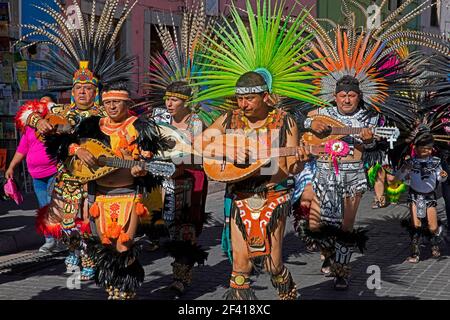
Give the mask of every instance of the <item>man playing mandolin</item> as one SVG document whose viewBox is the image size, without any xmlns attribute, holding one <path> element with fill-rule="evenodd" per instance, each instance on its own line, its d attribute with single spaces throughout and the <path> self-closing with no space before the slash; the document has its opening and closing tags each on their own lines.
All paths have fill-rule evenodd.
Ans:
<svg viewBox="0 0 450 320">
<path fill-rule="evenodd" d="M 223 237 L 223 246 L 232 260 L 233 270 L 230 281 L 230 289 L 224 298 L 231 299 L 251 299 L 255 298 L 250 286 L 250 275 L 253 267 L 259 268 L 264 267 L 272 276 L 272 283 L 278 291 L 280 299 L 295 299 L 297 295 L 296 286 L 289 271 L 284 265 L 282 259 L 282 248 L 286 219 L 291 209 L 289 192 L 293 182 L 288 178 L 290 174 L 295 174 L 303 168 L 299 161 L 304 161 L 309 157 L 303 148 L 299 148 L 296 155 L 276 158 L 275 163 L 276 170 L 273 175 L 264 174 L 264 168 L 244 180 L 227 185 L 225 204 L 226 225 Z M 236 95 L 239 108 L 217 119 L 203 134 L 203 152 L 215 144 L 207 138 L 217 133 L 225 134 L 228 129 L 243 133 L 242 138 L 254 134 L 270 149 L 271 144 L 287 147 L 298 147 L 297 126 L 286 112 L 268 106 L 269 92 L 264 76 L 256 72 L 247 72 L 239 78 L 236 84 Z M 214 148 L 214 157 L 224 157 L 238 163 L 248 162 L 254 149 L 244 148 L 234 145 L 228 145 L 223 149 L 221 143 Z M 280 141 L 270 141 L 271 136 Z"/>
<path fill-rule="evenodd" d="M 352 233 L 356 215 L 362 195 L 367 189 L 367 182 L 362 155 L 369 149 L 373 149 L 377 142 L 370 128 L 376 125 L 378 121 L 378 116 L 368 116 L 366 111 L 360 107 L 361 93 L 358 80 L 350 76 L 344 76 L 337 83 L 335 93 L 336 106 L 324 108 L 312 111 L 307 115 L 313 117 L 305 119 L 305 129 L 311 128 L 313 132 L 322 131 L 327 124 L 322 121 L 313 119 L 315 114 L 324 115 L 337 120 L 349 127 L 357 127 L 362 128 L 360 133 L 356 135 L 348 135 L 338 140 L 329 140 L 324 147 L 329 150 L 328 155 L 317 160 L 317 167 L 312 181 L 314 193 L 310 209 L 309 228 L 317 237 L 320 231 L 326 232 L 334 229 L 325 228 L 331 226 L 343 230 L 328 238 L 321 237 L 319 244 L 325 259 L 322 272 L 331 266 L 331 271 L 335 278 L 335 289 L 346 289 L 348 285 L 349 265 L 352 250 L 353 240 L 350 235 L 357 235 Z"/>
<path fill-rule="evenodd" d="M 148 213 L 142 202 L 142 194 L 161 184 L 161 180 L 147 172 L 142 165 L 137 164 L 129 168 L 122 168 L 103 176 L 99 176 L 89 188 L 90 202 L 89 214 L 95 221 L 98 236 L 104 247 L 94 255 L 97 267 L 95 280 L 97 284 L 105 288 L 109 294 L 109 299 L 128 299 L 134 297 L 136 289 L 144 280 L 144 271 L 137 258 L 137 250 L 133 244 L 133 240 L 140 217 Z M 85 139 L 89 138 L 97 140 L 112 150 L 116 157 L 125 160 L 131 160 L 140 161 L 151 158 L 158 152 L 166 149 L 165 139 L 161 138 L 157 126 L 153 121 L 140 118 L 131 115 L 128 110 L 131 100 L 125 83 L 119 82 L 107 86 L 102 93 L 102 100 L 108 117 L 90 117 L 83 120 L 76 128 L 72 136 L 75 142 L 70 145 L 70 154 L 76 155 L 83 163 L 94 171 L 98 168 L 98 161 L 93 148 L 89 150 Z"/>
<path fill-rule="evenodd" d="M 284 15 L 282 6 L 273 11 L 265 0 L 254 16 L 250 2 L 247 2 L 247 19 L 259 27 L 247 29 L 240 12 L 235 6 L 230 6 L 232 21 L 228 21 L 230 27 L 214 30 L 216 34 L 226 42 L 226 46 L 211 45 L 206 55 L 211 61 L 211 70 L 203 72 L 196 77 L 198 86 L 208 88 L 201 91 L 195 102 L 226 98 L 235 95 L 239 107 L 217 119 L 194 144 L 197 151 L 202 151 L 205 173 L 219 181 L 227 182 L 224 207 L 224 228 L 222 236 L 222 248 L 227 254 L 232 263 L 230 287 L 224 295 L 225 299 L 236 300 L 256 299 L 255 294 L 250 285 L 250 276 L 253 268 L 257 272 L 263 268 L 270 273 L 272 285 L 276 290 L 279 298 L 283 300 L 295 300 L 297 296 L 296 285 L 291 274 L 283 262 L 282 248 L 287 217 L 291 212 L 291 201 L 290 192 L 294 182 L 290 176 L 300 171 L 309 154 L 299 144 L 298 130 L 294 117 L 278 105 L 271 107 L 278 98 L 289 98 L 319 106 L 324 103 L 312 94 L 315 87 L 306 82 L 315 78 L 314 72 L 298 72 L 301 68 L 296 57 L 305 43 L 296 44 L 302 36 L 302 15 L 290 18 L 291 24 L 278 24 Z M 278 39 L 273 41 L 252 41 L 256 39 Z M 219 158 L 215 163 L 208 158 Z"/>
</svg>

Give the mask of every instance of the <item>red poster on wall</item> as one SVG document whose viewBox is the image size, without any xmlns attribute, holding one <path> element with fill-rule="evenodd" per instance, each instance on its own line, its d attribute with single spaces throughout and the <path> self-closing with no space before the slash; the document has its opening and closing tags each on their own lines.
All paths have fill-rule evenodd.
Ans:
<svg viewBox="0 0 450 320">
<path fill-rule="evenodd" d="M 7 149 L 0 149 L 0 171 L 1 171 L 5 172 L 6 170 L 7 153 Z"/>
</svg>

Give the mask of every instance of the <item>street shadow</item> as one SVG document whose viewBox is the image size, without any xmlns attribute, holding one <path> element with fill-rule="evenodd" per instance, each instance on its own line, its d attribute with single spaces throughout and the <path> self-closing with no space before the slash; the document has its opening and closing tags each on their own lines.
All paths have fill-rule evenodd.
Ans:
<svg viewBox="0 0 450 320">
<path fill-rule="evenodd" d="M 0 234 L 3 235 L 8 235 L 13 234 L 19 232 L 17 231 L 3 231 L 1 230 L 5 230 L 14 229 L 20 227 L 25 227 L 25 229 L 29 229 L 30 230 L 34 229 L 35 222 L 36 218 L 33 216 L 9 216 L 11 217 L 6 217 L 0 218 Z"/>
<path fill-rule="evenodd" d="M 5 283 L 19 281 L 28 278 L 32 276 L 64 276 L 66 268 L 65 267 L 64 260 L 67 253 L 62 253 L 46 258 L 37 258 L 33 261 L 25 261 L 22 263 L 16 263 L 8 267 L 4 266 L 2 268 L 0 276 L 0 285 Z"/>
<path fill-rule="evenodd" d="M 9 213 L 9 211 L 24 210 L 35 210 L 39 207 L 38 206 L 37 200 L 34 195 L 34 194 L 29 193 L 31 194 L 23 194 L 23 202 L 19 205 L 18 205 L 12 200 L 0 200 L 0 216 L 4 215 Z"/>
<path fill-rule="evenodd" d="M 170 289 L 168 287 L 173 281 L 172 275 L 162 275 L 160 273 L 150 273 L 153 275 L 161 275 L 161 276 L 144 284 L 138 291 L 142 292 L 146 293 L 139 295 L 148 299 L 163 300 L 174 300 L 178 299 L 183 300 L 193 300 L 205 295 L 205 294 L 215 292 L 217 288 L 228 285 L 229 277 L 231 271 L 231 267 L 228 259 L 225 259 L 214 265 L 194 266 L 192 284 L 180 298 Z"/>
<path fill-rule="evenodd" d="M 72 289 L 65 287 L 58 286 L 47 290 L 43 290 L 37 294 L 31 297 L 30 300 L 107 300 L 108 295 L 107 295 L 106 291 L 98 287 L 92 282 L 86 283 L 82 282 L 79 287 Z"/>
<path fill-rule="evenodd" d="M 410 252 L 410 237 L 406 229 L 401 226 L 401 221 L 409 217 L 409 213 L 404 210 L 406 206 L 402 205 L 394 209 L 394 213 L 383 216 L 366 217 L 357 222 L 357 227 L 363 227 L 368 230 L 367 234 L 369 238 L 364 254 L 354 253 L 351 264 L 352 273 L 349 291 L 336 292 L 333 287 L 333 278 L 323 277 L 322 281 L 314 285 L 301 288 L 298 292 L 306 299 L 331 299 L 335 300 L 346 299 L 371 300 L 375 299 L 382 300 L 416 300 L 420 298 L 411 295 L 407 292 L 393 296 L 389 295 L 389 289 L 385 294 L 383 290 L 369 290 L 367 284 L 368 279 L 373 272 L 371 268 L 379 267 L 381 278 L 381 283 L 389 284 L 387 288 L 395 286 L 397 292 L 403 292 L 411 283 L 411 276 L 408 272 L 430 259 L 430 244 L 426 241 L 422 242 L 421 261 L 416 265 L 405 262 Z M 443 244 L 442 249 L 443 257 L 439 260 L 447 260 L 448 246 Z M 317 257 L 317 271 L 318 275 L 321 263 L 318 253 L 314 253 Z"/>
<path fill-rule="evenodd" d="M 198 243 L 201 247 L 201 248 L 207 252 L 213 247 L 214 247 L 221 243 L 221 238 L 222 226 L 209 226 L 204 229 L 200 235 L 198 239 Z M 164 246 L 171 240 L 167 237 L 160 238 L 160 243 L 159 248 L 153 251 L 142 250 L 141 258 L 141 262 L 143 266 L 151 265 L 155 261 L 169 256 Z"/>
</svg>

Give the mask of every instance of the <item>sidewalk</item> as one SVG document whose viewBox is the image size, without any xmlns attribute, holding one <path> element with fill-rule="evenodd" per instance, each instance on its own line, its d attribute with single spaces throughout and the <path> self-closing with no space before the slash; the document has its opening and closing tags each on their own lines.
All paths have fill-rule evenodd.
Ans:
<svg viewBox="0 0 450 320">
<path fill-rule="evenodd" d="M 44 243 L 44 239 L 42 235 L 38 235 L 35 229 L 35 221 L 36 209 L 38 206 L 37 202 L 33 193 L 28 194 L 24 194 L 24 202 L 19 206 L 15 204 L 12 200 L 4 201 L 0 201 L 0 255 L 14 253 L 25 250 L 38 248 L 42 244 Z"/>
<path fill-rule="evenodd" d="M 319 271 L 321 263 L 318 252 L 306 253 L 304 245 L 293 232 L 291 216 L 287 225 L 283 249 L 283 258 L 295 281 L 302 300 L 383 299 L 410 299 L 450 299 L 450 263 L 448 246 L 444 245 L 443 252 L 445 256 L 438 260 L 429 258 L 429 248 L 423 247 L 423 261 L 415 265 L 405 262 L 409 249 L 409 235 L 400 225 L 400 220 L 408 215 L 408 210 L 405 204 L 374 210 L 370 208 L 373 195 L 370 191 L 363 197 L 356 224 L 370 229 L 366 254 L 355 253 L 352 259 L 353 276 L 350 289 L 346 292 L 338 292 L 332 289 L 332 279 L 324 277 Z M 62 256 L 48 261 L 43 256 L 38 264 L 31 261 L 36 258 L 36 254 L 30 256 L 29 261 L 26 251 L 20 254 L 0 257 L 0 263 L 6 263 L 13 258 L 21 259 L 21 264 L 9 274 L 0 274 L 0 299 L 65 300 L 106 299 L 106 293 L 92 282 L 81 282 L 77 288 L 69 287 L 72 276 L 66 274 Z M 195 267 L 193 285 L 181 299 L 186 300 L 200 300 L 221 299 L 228 285 L 232 266 L 221 250 L 221 235 L 223 223 L 223 192 L 216 192 L 208 196 L 206 211 L 211 213 L 211 217 L 199 238 L 199 243 L 209 254 L 205 266 Z M 170 263 L 174 260 L 161 250 L 150 252 L 144 251 L 140 257 L 145 273 L 144 285 L 138 291 L 138 299 L 163 300 L 174 300 L 173 292 L 166 289 L 172 280 Z M 259 276 L 252 276 L 252 285 L 259 299 L 277 299 L 268 274 L 264 273 Z M 381 276 L 381 288 L 369 288 L 372 268 L 378 268 Z M 443 215 L 443 202 L 441 198 L 438 202 L 439 213 Z"/>
<path fill-rule="evenodd" d="M 38 207 L 37 202 L 33 193 L 28 194 L 24 194 L 24 202 L 19 207 L 12 200 L 0 202 L 0 256 L 8 254 L 15 253 L 26 250 L 37 249 L 44 243 L 44 239 L 42 235 L 37 234 L 35 227 L 36 208 Z M 210 181 L 209 184 L 208 193 L 211 194 L 219 192 L 223 192 L 226 184 Z"/>
</svg>

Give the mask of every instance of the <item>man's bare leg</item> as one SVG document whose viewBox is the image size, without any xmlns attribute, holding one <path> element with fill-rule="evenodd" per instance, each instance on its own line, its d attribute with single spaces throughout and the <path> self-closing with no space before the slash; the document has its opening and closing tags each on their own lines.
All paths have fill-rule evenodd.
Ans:
<svg viewBox="0 0 450 320">
<path fill-rule="evenodd" d="M 282 217 L 278 222 L 277 226 L 271 234 L 271 241 L 272 245 L 271 250 L 270 259 L 266 259 L 265 264 L 266 270 L 272 275 L 271 277 L 272 285 L 277 289 L 280 300 L 295 300 L 297 297 L 297 288 L 288 269 L 284 265 L 282 259 L 282 252 L 284 233 L 285 233 L 286 217 Z"/>
<path fill-rule="evenodd" d="M 300 199 L 300 206 L 302 211 L 307 211 L 308 213 L 308 227 L 311 231 L 311 228 L 310 223 L 312 219 L 317 219 L 317 213 L 312 213 L 316 216 L 315 217 L 311 219 L 311 206 L 313 201 L 315 197 L 315 193 L 313 190 L 312 184 L 308 183 L 305 187 Z M 316 251 L 317 247 L 315 242 L 308 242 L 307 240 L 306 246 L 306 250 L 310 252 Z M 317 225 L 314 225 L 313 228 L 317 228 Z M 320 221 L 320 211 L 318 217 Z"/>
<path fill-rule="evenodd" d="M 246 242 L 241 232 L 238 227 L 234 218 L 230 218 L 230 230 L 232 249 L 233 260 L 232 267 L 232 272 L 230 280 L 230 287 L 223 297 L 227 300 L 255 300 L 256 296 L 250 286 L 250 276 L 252 269 L 252 265 L 248 254 L 248 250 Z"/>
<path fill-rule="evenodd" d="M 354 224 L 356 217 L 357 212 L 360 202 L 361 198 L 361 194 L 357 194 L 353 197 L 346 197 L 344 201 L 344 216 L 343 220 L 342 229 L 345 231 L 353 231 Z"/>
<path fill-rule="evenodd" d="M 373 208 L 380 208 L 385 206 L 386 204 L 385 196 L 384 194 L 385 190 L 386 174 L 385 170 L 382 168 L 378 171 L 374 186 L 375 197 L 374 201 Z"/>
<path fill-rule="evenodd" d="M 332 262 L 334 254 L 334 239 L 330 238 L 328 239 L 322 239 L 319 244 L 321 255 L 321 259 L 324 261 L 321 268 L 321 272 L 325 275 L 331 275 L 331 269 L 330 269 Z M 321 214 L 320 203 L 318 198 L 315 193 L 311 202 L 310 212 L 309 219 L 309 228 L 311 232 L 320 232 L 321 220 Z"/>
</svg>

